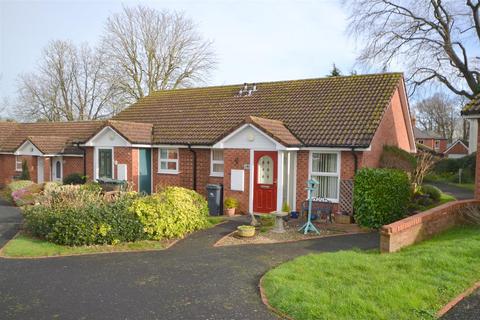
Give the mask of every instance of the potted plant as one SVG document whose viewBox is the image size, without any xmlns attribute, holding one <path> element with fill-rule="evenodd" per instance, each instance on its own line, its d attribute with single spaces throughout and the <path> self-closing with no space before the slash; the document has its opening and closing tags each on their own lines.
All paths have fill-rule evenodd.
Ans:
<svg viewBox="0 0 480 320">
<path fill-rule="evenodd" d="M 235 214 L 235 209 L 239 207 L 238 206 L 239 204 L 237 199 L 232 197 L 227 197 L 224 202 L 225 212 L 227 216 L 234 216 Z"/>
<path fill-rule="evenodd" d="M 237 232 L 240 237 L 253 237 L 255 234 L 255 228 L 254 226 L 246 225 L 242 225 L 237 227 Z"/>
<path fill-rule="evenodd" d="M 335 223 L 344 224 L 351 224 L 352 222 L 352 217 L 347 213 L 349 212 L 341 212 L 336 214 L 335 215 Z"/>
</svg>

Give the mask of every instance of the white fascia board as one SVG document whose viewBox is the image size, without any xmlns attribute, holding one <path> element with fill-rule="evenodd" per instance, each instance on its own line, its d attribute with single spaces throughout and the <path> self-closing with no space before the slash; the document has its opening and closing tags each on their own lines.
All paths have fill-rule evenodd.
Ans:
<svg viewBox="0 0 480 320">
<path fill-rule="evenodd" d="M 254 125 L 249 123 L 245 123 L 245 124 L 241 126 L 213 145 L 211 148 L 218 149 L 222 149 L 226 148 L 224 146 L 225 142 L 226 142 L 244 129 L 249 127 L 251 128 L 271 142 L 275 145 L 275 150 L 278 151 L 283 151 L 288 149 L 282 144 L 277 141 L 265 133 Z M 245 148 L 248 149 L 250 148 Z"/>
<path fill-rule="evenodd" d="M 480 114 L 474 114 L 472 115 L 463 115 L 462 117 L 465 119 L 478 119 L 480 118 Z"/>
<path fill-rule="evenodd" d="M 355 152 L 356 151 L 371 151 L 371 146 L 367 147 L 369 148 L 358 148 L 354 147 L 350 148 L 340 147 L 342 148 L 334 147 L 303 147 L 299 148 L 300 150 L 315 151 L 329 151 L 333 152 L 344 151 L 352 151 L 353 148 Z"/>
<path fill-rule="evenodd" d="M 93 143 L 93 142 L 98 136 L 102 135 L 105 131 L 110 130 L 111 130 L 123 141 L 124 141 L 126 147 L 132 146 L 132 144 L 121 135 L 119 134 L 117 130 L 110 126 L 106 126 L 86 142 L 85 143 L 80 145 L 80 146 L 89 147 L 93 147 L 98 146 Z"/>
<path fill-rule="evenodd" d="M 0 152 L 0 155 L 14 155 L 14 152 Z"/>
</svg>

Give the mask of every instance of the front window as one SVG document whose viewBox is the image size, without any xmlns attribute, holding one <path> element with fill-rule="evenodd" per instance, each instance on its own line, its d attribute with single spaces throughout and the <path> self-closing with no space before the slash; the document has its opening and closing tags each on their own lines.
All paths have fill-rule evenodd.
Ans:
<svg viewBox="0 0 480 320">
<path fill-rule="evenodd" d="M 311 179 L 317 180 L 316 189 L 313 194 L 313 197 L 327 199 L 333 201 L 338 201 L 339 177 L 339 158 L 338 153 L 333 153 L 311 152 Z"/>
<path fill-rule="evenodd" d="M 159 172 L 162 173 L 178 173 L 179 163 L 178 165 L 179 154 L 178 149 L 172 149 L 163 148 L 159 149 Z"/>
<path fill-rule="evenodd" d="M 22 158 L 21 160 L 20 156 L 15 156 L 15 170 L 18 171 L 22 171 Z"/>
<path fill-rule="evenodd" d="M 98 152 L 98 163 L 99 171 L 98 177 L 101 178 L 113 178 L 113 153 L 112 149 L 99 149 Z"/>
<path fill-rule="evenodd" d="M 224 163 L 223 150 L 219 149 L 212 149 L 211 154 L 211 174 L 212 176 L 216 176 L 223 177 L 224 173 Z"/>
<path fill-rule="evenodd" d="M 440 141 L 439 140 L 435 140 L 435 148 L 437 151 L 440 147 Z"/>
<path fill-rule="evenodd" d="M 424 144 L 424 141 L 422 140 L 418 140 L 419 145 L 420 144 Z"/>
</svg>

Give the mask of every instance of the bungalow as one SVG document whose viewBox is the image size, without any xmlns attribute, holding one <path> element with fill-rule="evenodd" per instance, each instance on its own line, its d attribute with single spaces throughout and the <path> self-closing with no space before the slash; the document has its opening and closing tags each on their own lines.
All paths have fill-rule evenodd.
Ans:
<svg viewBox="0 0 480 320">
<path fill-rule="evenodd" d="M 265 213 L 280 209 L 285 201 L 293 209 L 299 209 L 306 196 L 306 181 L 311 178 L 319 182 L 314 196 L 335 202 L 335 210 L 352 212 L 353 177 L 358 167 L 378 167 L 383 145 L 396 145 L 409 152 L 417 152 L 403 76 L 400 72 L 368 75 L 182 89 L 155 92 L 137 102 L 110 120 L 61 123 L 0 124 L 0 182 L 6 183 L 14 177 L 23 159 L 27 160 L 33 179 L 37 181 L 58 180 L 72 172 L 85 173 L 91 180 L 105 177 L 129 181 L 136 190 L 148 193 L 168 185 L 176 185 L 194 189 L 205 195 L 207 183 L 223 184 L 225 197 L 232 196 L 240 201 L 240 211 Z"/>
<path fill-rule="evenodd" d="M 444 156 L 448 158 L 453 158 L 453 159 L 457 158 L 461 158 L 468 155 L 469 154 L 469 150 L 468 143 L 463 142 L 461 139 L 457 139 L 449 145 L 448 144 L 447 148 L 444 153 Z"/>
<path fill-rule="evenodd" d="M 438 154 L 443 154 L 448 147 L 447 143 L 448 139 L 441 136 L 435 133 L 424 130 L 419 129 L 416 125 L 416 119 L 412 117 L 412 122 L 414 133 L 416 143 L 425 146 L 431 150 Z"/>
</svg>

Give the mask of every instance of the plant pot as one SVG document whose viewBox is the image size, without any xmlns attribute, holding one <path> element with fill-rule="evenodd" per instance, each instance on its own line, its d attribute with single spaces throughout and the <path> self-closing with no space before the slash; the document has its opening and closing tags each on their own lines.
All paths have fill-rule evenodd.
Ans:
<svg viewBox="0 0 480 320">
<path fill-rule="evenodd" d="M 352 217 L 348 215 L 335 214 L 335 223 L 344 224 L 351 224 L 352 222 Z"/>
<path fill-rule="evenodd" d="M 235 208 L 226 208 L 225 211 L 226 216 L 227 216 L 231 217 L 235 215 Z"/>
<path fill-rule="evenodd" d="M 297 219 L 299 216 L 299 212 L 297 211 L 292 211 L 290 214 L 291 218 L 293 219 Z"/>
<path fill-rule="evenodd" d="M 253 237 L 255 234 L 255 226 L 243 225 L 238 227 L 237 228 L 237 234 L 241 237 Z"/>
</svg>

